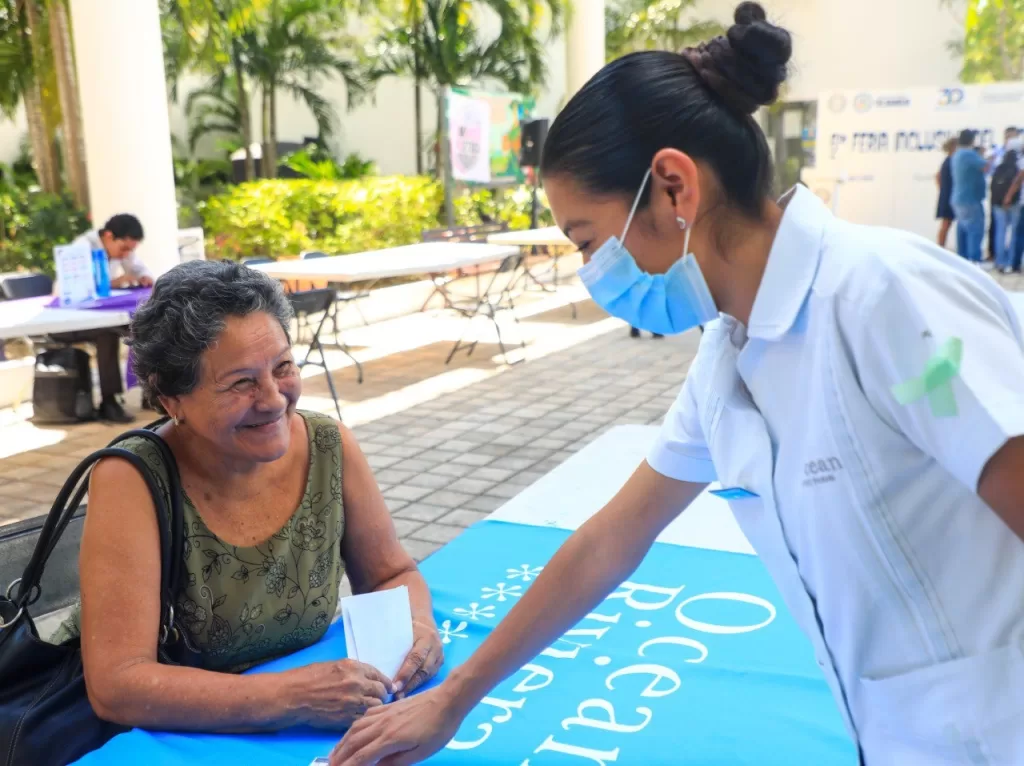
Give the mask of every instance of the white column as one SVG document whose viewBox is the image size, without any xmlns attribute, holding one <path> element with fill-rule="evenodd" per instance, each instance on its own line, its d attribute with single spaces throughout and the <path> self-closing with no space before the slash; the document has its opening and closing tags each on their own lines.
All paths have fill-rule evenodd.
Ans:
<svg viewBox="0 0 1024 766">
<path fill-rule="evenodd" d="M 566 33 L 567 57 L 567 97 L 571 97 L 595 74 L 605 65 L 605 0 L 576 0 L 572 8 Z"/>
<path fill-rule="evenodd" d="M 177 247 L 177 215 L 166 88 L 158 0 L 71 0 L 72 24 L 80 95 L 93 223 L 99 228 L 114 213 L 131 213 L 139 218 L 146 234 L 138 253 L 157 276 L 179 263 Z"/>
</svg>

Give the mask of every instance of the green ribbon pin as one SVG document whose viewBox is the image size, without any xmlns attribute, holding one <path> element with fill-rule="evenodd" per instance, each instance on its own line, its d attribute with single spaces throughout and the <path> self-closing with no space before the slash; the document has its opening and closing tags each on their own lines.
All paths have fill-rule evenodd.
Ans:
<svg viewBox="0 0 1024 766">
<path fill-rule="evenodd" d="M 955 417 L 958 411 L 953 390 L 952 383 L 959 373 L 961 363 L 963 344 L 960 338 L 953 337 L 944 343 L 935 354 L 927 361 L 924 373 L 920 376 L 892 386 L 891 392 L 899 404 L 906 405 L 927 397 L 932 414 L 937 417 Z"/>
</svg>

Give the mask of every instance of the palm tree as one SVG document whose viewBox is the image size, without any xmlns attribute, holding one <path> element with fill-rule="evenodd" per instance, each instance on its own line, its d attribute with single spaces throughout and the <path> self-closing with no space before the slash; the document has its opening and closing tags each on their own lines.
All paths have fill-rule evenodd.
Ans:
<svg viewBox="0 0 1024 766">
<path fill-rule="evenodd" d="M 690 18 L 698 0 L 609 0 L 605 12 L 606 32 L 606 53 L 609 61 L 631 52 L 655 49 L 678 51 L 723 33 L 722 27 L 714 21 L 694 21 Z"/>
<path fill-rule="evenodd" d="M 86 169 L 85 148 L 81 117 L 81 109 L 77 76 L 70 36 L 70 25 L 66 0 L 47 0 L 46 9 L 49 25 L 49 35 L 60 103 L 65 172 L 72 195 L 79 207 L 85 210 L 89 209 L 88 178 Z M 36 0 L 26 0 L 28 5 L 33 5 Z"/>
<path fill-rule="evenodd" d="M 59 163 L 54 137 L 56 124 L 59 120 L 59 104 L 56 98 L 52 69 L 49 65 L 48 39 L 41 34 L 42 22 L 37 8 L 18 0 L 1 0 L 0 5 L 0 112 L 12 120 L 20 105 L 24 104 L 35 171 L 41 188 L 45 191 L 53 193 L 60 191 Z"/>
<path fill-rule="evenodd" d="M 546 75 L 544 44 L 548 36 L 560 31 L 564 10 L 561 0 L 549 0 L 545 3 L 528 0 L 487 0 L 475 4 L 468 0 L 419 0 L 419 26 L 400 24 L 385 30 L 368 51 L 372 64 L 368 79 L 373 83 L 387 76 L 419 76 L 434 92 L 438 102 L 438 136 L 443 129 L 444 113 L 443 95 L 446 88 L 464 86 L 476 83 L 500 85 L 512 92 L 530 93 Z M 500 27 L 494 40 L 487 41 L 480 30 L 480 11 L 496 15 Z M 440 173 L 441 146 L 439 140 L 435 146 L 436 155 L 435 166 Z"/>
<path fill-rule="evenodd" d="M 250 30 L 258 15 L 268 7 L 272 0 L 162 0 L 165 43 L 169 43 L 171 64 L 168 68 L 169 76 L 175 77 L 189 67 L 216 76 L 228 75 L 234 89 L 233 98 L 239 117 L 239 127 L 245 152 L 245 179 L 255 179 L 255 161 L 251 151 L 252 135 L 249 86 L 244 51 L 243 38 Z M 171 86 L 172 94 L 177 95 L 176 81 Z"/>
<path fill-rule="evenodd" d="M 190 153 L 195 151 L 196 146 L 203 137 L 212 134 L 221 135 L 229 144 L 241 146 L 243 142 L 242 115 L 235 97 L 238 88 L 230 76 L 223 73 L 211 78 L 201 87 L 190 92 L 185 107 L 189 127 L 188 142 Z"/>
<path fill-rule="evenodd" d="M 343 31 L 345 12 L 343 6 L 335 0 L 271 0 L 269 7 L 242 36 L 246 69 L 253 82 L 260 85 L 262 95 L 263 173 L 269 179 L 277 176 L 277 97 L 279 91 L 284 91 L 305 103 L 315 119 L 320 137 L 327 138 L 333 134 L 337 119 L 333 105 L 316 91 L 322 77 L 337 74 L 346 83 L 349 106 L 354 105 L 363 92 L 358 63 L 353 59 L 339 55 L 338 50 L 355 48 Z"/>
</svg>

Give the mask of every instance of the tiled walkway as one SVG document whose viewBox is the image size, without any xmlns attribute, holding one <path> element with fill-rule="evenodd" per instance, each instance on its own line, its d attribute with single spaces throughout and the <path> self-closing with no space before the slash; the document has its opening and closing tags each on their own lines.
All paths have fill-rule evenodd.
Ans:
<svg viewBox="0 0 1024 766">
<path fill-rule="evenodd" d="M 525 363 L 507 366 L 493 344 L 482 345 L 471 358 L 460 354 L 449 368 L 442 361 L 463 325 L 418 315 L 350 333 L 366 368 L 366 383 L 358 387 L 344 357 L 333 356 L 347 424 L 352 426 L 376 473 L 403 542 L 417 559 L 422 559 L 554 467 L 613 424 L 659 422 L 678 391 L 697 346 L 697 332 L 660 340 L 629 338 L 626 328 L 587 302 L 580 303 L 580 317 L 571 319 L 566 301 L 579 297 L 578 287 L 525 310 L 520 328 L 528 343 Z M 95 423 L 61 430 L 36 428 L 26 423 L 13 423 L 0 424 L 0 524 L 44 513 L 66 474 L 83 457 L 112 438 L 120 430 Z M 304 406 L 331 412 L 322 375 L 306 380 Z M 1024 291 L 1024 277 L 998 278 L 1007 289 Z"/>
</svg>

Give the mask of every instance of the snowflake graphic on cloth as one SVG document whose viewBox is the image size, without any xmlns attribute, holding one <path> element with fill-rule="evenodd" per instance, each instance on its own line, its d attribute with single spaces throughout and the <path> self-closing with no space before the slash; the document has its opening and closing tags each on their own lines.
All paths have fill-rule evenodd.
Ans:
<svg viewBox="0 0 1024 766">
<path fill-rule="evenodd" d="M 520 579 L 524 582 L 530 582 L 538 577 L 544 567 L 534 567 L 528 564 L 524 564 L 516 568 L 507 569 L 507 580 L 515 580 Z"/>
<path fill-rule="evenodd" d="M 451 620 L 445 619 L 441 625 L 439 632 L 443 644 L 447 644 L 451 643 L 453 638 L 466 638 L 469 636 L 464 632 L 468 625 L 465 621 L 460 621 L 453 629 Z"/>
<path fill-rule="evenodd" d="M 481 605 L 475 602 L 471 602 L 468 609 L 464 608 L 457 608 L 453 609 L 453 613 L 460 617 L 465 617 L 473 621 L 481 619 L 493 619 L 495 616 L 495 607 L 492 605 Z"/>
<path fill-rule="evenodd" d="M 480 594 L 484 600 L 495 598 L 498 602 L 504 602 L 512 598 L 519 598 L 522 594 L 522 586 L 518 585 L 512 585 L 510 586 L 505 583 L 499 583 L 494 587 L 483 587 Z"/>
</svg>

